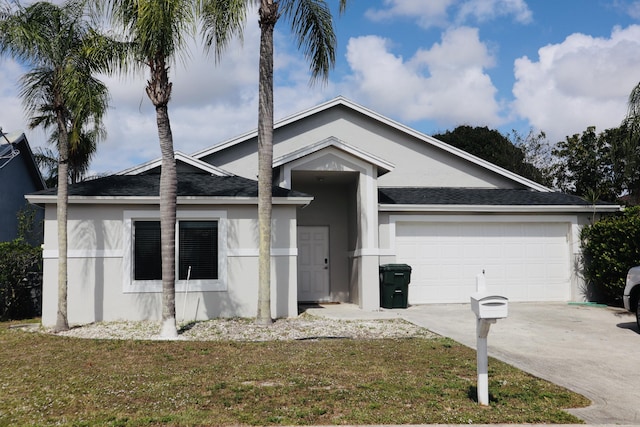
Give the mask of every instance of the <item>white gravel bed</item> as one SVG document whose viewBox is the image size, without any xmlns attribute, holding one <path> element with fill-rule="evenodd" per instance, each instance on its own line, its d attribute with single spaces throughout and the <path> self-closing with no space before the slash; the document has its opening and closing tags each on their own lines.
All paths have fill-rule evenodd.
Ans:
<svg viewBox="0 0 640 427">
<path fill-rule="evenodd" d="M 262 341 L 285 340 L 306 340 L 339 338 L 362 339 L 401 338 L 431 338 L 436 336 L 428 330 L 402 320 L 341 320 L 329 319 L 306 314 L 303 314 L 295 318 L 279 319 L 269 326 L 258 326 L 253 319 L 216 319 L 180 325 L 178 340 L 222 341 Z M 68 331 L 56 335 L 89 339 L 113 339 L 154 340 L 165 339 L 160 336 L 160 323 L 148 321 L 135 322 L 127 321 L 99 322 L 72 328 Z"/>
</svg>

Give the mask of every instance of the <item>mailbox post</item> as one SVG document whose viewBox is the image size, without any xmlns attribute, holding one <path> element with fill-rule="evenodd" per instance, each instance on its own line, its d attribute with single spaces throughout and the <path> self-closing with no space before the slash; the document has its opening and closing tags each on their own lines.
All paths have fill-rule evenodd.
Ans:
<svg viewBox="0 0 640 427">
<path fill-rule="evenodd" d="M 477 364 L 478 380 L 477 385 L 478 403 L 485 406 L 489 406 L 488 381 L 488 359 L 487 338 L 491 324 L 495 324 L 497 319 L 506 318 L 508 313 L 508 299 L 503 296 L 489 294 L 486 290 L 484 271 L 476 276 L 477 292 L 471 296 L 471 307 L 476 316 L 477 354 Z"/>
</svg>

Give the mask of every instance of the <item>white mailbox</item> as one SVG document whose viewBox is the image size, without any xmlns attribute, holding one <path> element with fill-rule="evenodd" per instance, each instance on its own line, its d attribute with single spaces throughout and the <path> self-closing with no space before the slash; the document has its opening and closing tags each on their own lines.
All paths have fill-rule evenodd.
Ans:
<svg viewBox="0 0 640 427">
<path fill-rule="evenodd" d="M 477 354 L 478 386 L 477 385 L 478 401 L 479 405 L 489 405 L 488 380 L 488 362 L 487 339 L 491 324 L 497 323 L 497 319 L 506 318 L 508 313 L 508 299 L 503 296 L 489 294 L 487 290 L 484 270 L 476 276 L 476 293 L 471 295 L 471 307 L 476 316 Z"/>
<path fill-rule="evenodd" d="M 478 319 L 497 319 L 506 318 L 508 313 L 508 299 L 503 296 L 487 294 L 482 292 L 471 295 L 471 306 Z"/>
</svg>

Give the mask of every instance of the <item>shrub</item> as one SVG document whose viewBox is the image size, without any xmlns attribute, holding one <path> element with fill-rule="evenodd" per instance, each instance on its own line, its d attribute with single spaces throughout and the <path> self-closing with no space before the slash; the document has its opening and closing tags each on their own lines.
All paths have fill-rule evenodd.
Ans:
<svg viewBox="0 0 640 427">
<path fill-rule="evenodd" d="M 42 270 L 42 251 L 40 247 L 31 246 L 20 238 L 10 242 L 0 242 L 0 320 L 19 319 L 39 316 L 41 312 Z"/>
<path fill-rule="evenodd" d="M 589 300 L 605 303 L 620 303 L 624 289 L 626 275 L 629 268 L 636 265 L 640 265 L 640 206 L 625 209 L 622 214 L 608 217 L 592 225 L 584 227 L 581 234 L 581 238 L 583 247 L 585 280 L 590 291 Z"/>
</svg>

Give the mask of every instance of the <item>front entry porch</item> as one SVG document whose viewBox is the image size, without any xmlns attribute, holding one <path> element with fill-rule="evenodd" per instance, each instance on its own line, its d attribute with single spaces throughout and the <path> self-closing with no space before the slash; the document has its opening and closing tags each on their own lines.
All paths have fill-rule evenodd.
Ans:
<svg viewBox="0 0 640 427">
<path fill-rule="evenodd" d="M 378 268 L 379 264 L 378 235 L 378 199 L 377 178 L 394 168 L 388 162 L 332 137 L 274 159 L 274 174 L 278 185 L 314 196 L 314 200 L 309 205 L 297 208 L 298 246 L 298 301 L 353 303 L 366 310 L 377 310 L 379 306 Z M 324 229 L 325 237 L 319 237 L 321 242 L 310 240 L 309 231 Z M 322 245 L 328 245 L 328 252 Z"/>
</svg>

